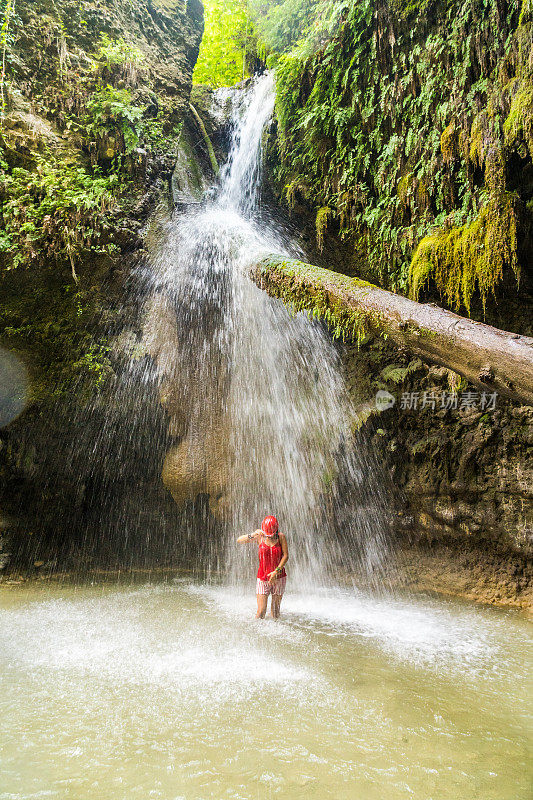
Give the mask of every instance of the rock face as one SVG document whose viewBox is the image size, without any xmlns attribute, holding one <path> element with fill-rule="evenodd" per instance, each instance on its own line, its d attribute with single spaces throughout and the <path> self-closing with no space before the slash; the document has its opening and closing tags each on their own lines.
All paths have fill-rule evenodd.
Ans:
<svg viewBox="0 0 533 800">
<path fill-rule="evenodd" d="M 530 607 L 533 603 L 532 557 L 533 553 L 533 455 L 533 409 L 498 396 L 482 408 L 481 393 L 447 369 L 427 365 L 407 352 L 399 352 L 382 341 L 369 339 L 358 348 L 351 344 L 343 352 L 346 373 L 355 407 L 368 412 L 358 417 L 359 436 L 370 437 L 374 449 L 387 468 L 393 505 L 393 526 L 400 555 L 398 564 L 409 587 L 440 590 L 490 602 Z M 388 402 L 381 406 L 375 402 L 378 393 L 386 394 Z"/>
<path fill-rule="evenodd" d="M 532 154 L 529 116 L 531 112 L 531 7 L 516 0 L 505 3 L 478 0 L 406 3 L 390 0 L 374 3 L 349 3 L 327 29 L 309 32 L 307 42 L 282 59 L 277 76 L 278 135 L 274 142 L 277 192 L 289 206 L 309 209 L 314 217 L 318 247 L 323 247 L 327 233 L 340 233 L 351 245 L 351 263 L 357 275 L 388 288 L 425 297 L 428 289 L 452 309 L 482 315 L 485 309 L 493 312 L 492 292 L 498 290 L 531 310 L 531 236 Z"/>
<path fill-rule="evenodd" d="M 34 2 L 21 1 L 8 22 L 7 72 L 4 88 L 7 112 L 2 127 L 2 144 L 9 162 L 32 163 L 35 152 L 47 149 L 69 148 L 71 158 L 90 153 L 92 161 L 110 168 L 112 159 L 131 150 L 127 142 L 137 115 L 160 120 L 162 131 L 182 121 L 191 89 L 192 72 L 197 58 L 203 27 L 203 9 L 199 0 L 192 0 L 186 4 L 173 0 L 164 3 L 140 2 L 132 4 L 125 0 L 88 2 L 41 0 Z M 96 107 L 95 102 L 107 89 L 111 102 L 110 107 Z"/>
<path fill-rule="evenodd" d="M 188 501 L 193 502 L 200 495 L 208 496 L 210 509 L 216 518 L 224 518 L 224 502 L 227 498 L 228 471 L 230 459 L 229 450 L 229 431 L 224 412 L 225 389 L 221 384 L 216 391 L 211 382 L 206 381 L 201 369 L 197 369 L 197 353 L 189 352 L 190 358 L 184 358 L 180 351 L 189 345 L 180 340 L 177 318 L 168 298 L 159 293 L 151 301 L 146 311 L 143 333 L 143 345 L 157 367 L 159 378 L 159 400 L 168 420 L 168 432 L 173 442 L 165 456 L 162 471 L 162 480 L 179 508 L 183 508 Z M 201 409 L 192 407 L 198 395 L 202 398 Z M 212 420 L 219 420 L 215 426 Z"/>
<path fill-rule="evenodd" d="M 400 433 L 398 444 L 409 456 L 396 470 L 414 516 L 413 524 L 430 540 L 443 536 L 479 538 L 499 544 L 510 544 L 518 551 L 531 554 L 533 542 L 533 510 L 532 505 L 533 465 L 530 454 L 533 441 L 533 410 L 529 407 L 506 407 L 503 403 L 501 408 L 492 413 L 473 407 L 460 408 L 456 414 L 437 416 L 438 421 L 418 420 L 404 411 L 399 420 Z M 428 385 L 439 384 L 429 375 Z"/>
<path fill-rule="evenodd" d="M 308 258 L 315 263 L 421 300 L 428 300 L 517 335 L 532 336 L 531 254 L 533 250 L 531 205 L 533 167 L 530 131 L 531 63 L 533 18 L 528 3 L 430 2 L 410 3 L 349 4 L 327 32 L 282 58 L 277 81 L 277 122 L 270 133 L 267 175 L 270 193 L 289 208 L 300 227 Z M 531 407 L 498 397 L 495 408 L 482 406 L 480 391 L 449 370 L 431 367 L 406 349 L 367 335 L 359 348 L 350 343 L 342 353 L 362 436 L 370 436 L 392 476 L 390 489 L 395 498 L 396 538 L 409 568 L 406 582 L 494 601 L 531 606 L 533 534 L 532 459 L 533 423 Z M 377 392 L 392 398 L 376 407 Z M 481 380 L 492 378 L 480 369 Z"/>
<path fill-rule="evenodd" d="M 0 528 L 4 531 L 2 564 L 20 557 L 23 563 L 60 559 L 72 568 L 81 552 L 115 554 L 117 560 L 142 559 L 150 527 L 162 532 L 153 557 L 172 551 L 177 510 L 159 477 L 168 443 L 167 421 L 150 382 L 134 402 L 129 395 L 127 366 L 140 334 L 138 285 L 133 289 L 130 279 L 146 258 L 140 231 L 157 204 L 170 202 L 170 183 L 182 130 L 186 128 L 193 73 L 203 29 L 203 9 L 199 0 L 141 0 L 132 4 L 129 0 L 21 0 L 7 21 L 6 76 L 3 86 L 5 112 L 0 127 L 0 188 L 2 235 L 0 254 L 0 343 L 26 365 L 30 378 L 29 405 L 24 413 L 0 431 Z M 144 510 L 137 503 L 142 494 Z"/>
<path fill-rule="evenodd" d="M 190 92 L 192 71 L 197 59 L 203 26 L 203 8 L 199 0 L 190 0 L 185 3 L 180 0 L 140 0 L 134 4 L 127 1 L 87 0 L 21 0 L 17 5 L 16 11 L 20 19 L 11 21 L 14 41 L 8 53 L 9 76 L 20 85 L 23 92 L 40 93 L 50 89 L 50 78 L 75 67 L 79 74 L 94 55 L 104 35 L 113 42 L 122 39 L 141 51 L 147 60 L 143 68 L 148 70 L 150 87 L 154 92 L 176 97 L 176 102 L 184 107 Z M 112 54 L 108 61 L 109 71 L 121 62 Z M 145 86 L 139 88 L 148 91 Z"/>
</svg>

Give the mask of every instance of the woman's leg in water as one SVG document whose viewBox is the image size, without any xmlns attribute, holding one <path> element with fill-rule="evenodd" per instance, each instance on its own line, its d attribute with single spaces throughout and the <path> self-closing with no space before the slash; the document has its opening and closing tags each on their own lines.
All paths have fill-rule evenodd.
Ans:
<svg viewBox="0 0 533 800">
<path fill-rule="evenodd" d="M 268 595 L 264 594 L 257 594 L 257 610 L 256 619 L 263 619 L 265 616 L 267 608 Z"/>
<path fill-rule="evenodd" d="M 272 594 L 271 601 L 271 615 L 273 619 L 278 619 L 280 615 L 280 608 L 282 597 L 282 595 L 276 595 Z"/>
</svg>

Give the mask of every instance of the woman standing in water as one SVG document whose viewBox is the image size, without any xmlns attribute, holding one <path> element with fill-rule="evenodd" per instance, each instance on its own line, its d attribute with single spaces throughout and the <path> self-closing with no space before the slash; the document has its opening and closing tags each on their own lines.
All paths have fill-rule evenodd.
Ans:
<svg viewBox="0 0 533 800">
<path fill-rule="evenodd" d="M 265 617 L 269 595 L 271 595 L 271 614 L 274 619 L 279 618 L 281 601 L 285 589 L 286 577 L 284 566 L 288 559 L 288 549 L 285 535 L 279 531 L 277 519 L 273 516 L 267 516 L 262 523 L 261 529 L 238 538 L 236 542 L 241 543 L 249 541 L 259 540 L 259 567 L 257 575 L 257 611 L 256 618 L 261 619 Z"/>
</svg>

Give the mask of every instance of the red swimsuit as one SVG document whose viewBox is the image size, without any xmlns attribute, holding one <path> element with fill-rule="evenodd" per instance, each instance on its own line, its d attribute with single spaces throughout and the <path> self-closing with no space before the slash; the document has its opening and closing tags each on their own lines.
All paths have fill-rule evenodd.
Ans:
<svg viewBox="0 0 533 800">
<path fill-rule="evenodd" d="M 280 543 L 270 546 L 261 541 L 259 545 L 259 568 L 257 574 L 257 578 L 262 581 L 268 581 L 269 574 L 274 571 L 281 560 L 283 555 L 282 548 Z M 286 573 L 283 567 L 278 574 L 278 578 L 286 577 Z"/>
</svg>

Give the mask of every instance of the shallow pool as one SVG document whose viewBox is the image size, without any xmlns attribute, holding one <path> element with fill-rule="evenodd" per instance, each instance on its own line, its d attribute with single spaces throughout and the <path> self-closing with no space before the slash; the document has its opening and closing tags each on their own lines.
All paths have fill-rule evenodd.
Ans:
<svg viewBox="0 0 533 800">
<path fill-rule="evenodd" d="M 5 586 L 0 593 L 0 799 L 69 798 L 75 800 L 162 799 L 167 800 L 301 798 L 368 800 L 530 800 L 532 783 L 531 688 L 532 641 L 530 624 L 521 614 L 431 599 L 376 597 L 339 589 L 324 590 L 313 597 L 286 593 L 281 621 L 254 621 L 254 593 L 240 594 L 225 588 L 178 581 L 171 584 L 138 586 Z"/>
</svg>

